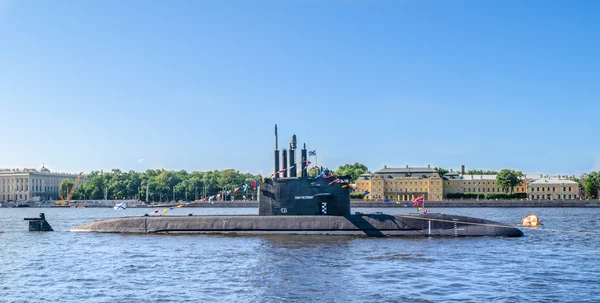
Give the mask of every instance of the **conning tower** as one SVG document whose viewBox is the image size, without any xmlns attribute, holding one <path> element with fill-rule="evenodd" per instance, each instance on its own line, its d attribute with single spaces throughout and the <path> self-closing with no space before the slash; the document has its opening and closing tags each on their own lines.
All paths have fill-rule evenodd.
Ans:
<svg viewBox="0 0 600 303">
<path fill-rule="evenodd" d="M 293 135 L 287 152 L 284 148 L 282 155 L 283 173 L 279 176 L 279 154 L 277 138 L 277 126 L 275 132 L 275 157 L 274 161 L 275 174 L 273 179 L 265 179 L 261 182 L 258 195 L 259 207 L 259 215 L 275 215 L 279 216 L 300 215 L 322 215 L 345 216 L 350 215 L 350 186 L 341 187 L 345 184 L 350 183 L 350 176 L 340 176 L 333 177 L 325 173 L 321 177 L 313 178 L 308 177 L 308 164 L 306 145 L 301 149 L 301 159 L 300 166 L 296 165 L 295 154 L 297 147 L 297 136 Z M 300 169 L 300 177 L 296 176 Z M 287 162 L 286 156 L 289 156 L 289 162 Z M 334 181 L 336 177 L 339 181 Z"/>
</svg>

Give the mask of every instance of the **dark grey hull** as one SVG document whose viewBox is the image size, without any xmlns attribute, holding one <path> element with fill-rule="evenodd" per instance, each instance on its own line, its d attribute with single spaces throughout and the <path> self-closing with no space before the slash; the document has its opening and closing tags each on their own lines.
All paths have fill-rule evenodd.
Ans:
<svg viewBox="0 0 600 303">
<path fill-rule="evenodd" d="M 375 214 L 373 215 L 322 216 L 262 216 L 248 215 L 228 216 L 152 216 L 116 218 L 98 221 L 76 227 L 71 231 L 80 232 L 125 233 L 205 233 L 228 234 L 310 234 L 333 235 L 362 235 L 379 237 L 390 236 L 443 236 L 447 237 L 490 236 L 523 237 L 522 231 L 516 228 L 492 221 L 468 217 L 436 214 L 392 215 Z"/>
</svg>

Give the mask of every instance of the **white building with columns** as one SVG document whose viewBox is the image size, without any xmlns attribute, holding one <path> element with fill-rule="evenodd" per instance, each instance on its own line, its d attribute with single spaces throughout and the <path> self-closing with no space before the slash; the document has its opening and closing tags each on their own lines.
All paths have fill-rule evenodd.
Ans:
<svg viewBox="0 0 600 303">
<path fill-rule="evenodd" d="M 77 174 L 61 173 L 54 173 L 44 167 L 39 171 L 36 169 L 0 169 L 0 201 L 33 201 L 38 200 L 42 201 L 49 200 L 59 200 L 59 185 L 65 179 L 71 179 L 75 182 L 77 178 Z M 81 178 L 77 185 L 84 183 Z"/>
</svg>

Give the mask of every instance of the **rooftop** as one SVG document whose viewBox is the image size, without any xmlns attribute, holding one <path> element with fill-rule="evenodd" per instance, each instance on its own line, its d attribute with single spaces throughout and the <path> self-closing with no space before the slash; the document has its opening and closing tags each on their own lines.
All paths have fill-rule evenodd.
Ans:
<svg viewBox="0 0 600 303">
<path fill-rule="evenodd" d="M 545 177 L 540 179 L 539 179 L 531 183 L 533 185 L 547 185 L 552 184 L 556 185 L 569 184 L 577 184 L 577 182 L 571 180 L 559 178 L 551 178 Z"/>
<path fill-rule="evenodd" d="M 372 176 L 370 175 L 372 174 L 362 174 L 358 176 L 357 181 L 362 180 L 370 180 Z"/>
<path fill-rule="evenodd" d="M 15 168 L 11 169 L 5 168 L 0 168 L 0 174 L 4 175 L 13 174 L 22 174 L 31 173 L 47 175 L 67 175 L 71 176 L 76 174 L 61 172 L 52 172 L 47 168 L 43 166 L 39 171 L 37 169 L 31 168 Z"/>
<path fill-rule="evenodd" d="M 425 178 L 438 177 L 437 171 L 429 167 L 410 167 L 406 166 L 405 168 L 388 168 L 387 166 L 382 169 L 374 173 L 373 178 L 378 179 L 382 179 L 393 180 L 409 178 L 417 178 L 421 179 Z"/>
<path fill-rule="evenodd" d="M 461 177 L 465 180 L 496 180 L 496 176 L 498 175 L 464 175 Z"/>
<path fill-rule="evenodd" d="M 375 172 L 375 174 L 395 174 L 400 173 L 398 174 L 413 173 L 432 173 L 436 172 L 435 170 L 429 167 L 410 167 L 406 166 L 405 168 L 390 168 L 384 167 L 384 168 L 380 170 Z"/>
</svg>

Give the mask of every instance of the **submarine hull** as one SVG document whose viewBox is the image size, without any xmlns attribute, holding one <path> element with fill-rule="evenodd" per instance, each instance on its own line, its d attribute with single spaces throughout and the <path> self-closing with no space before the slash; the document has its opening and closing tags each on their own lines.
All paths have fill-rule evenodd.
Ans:
<svg viewBox="0 0 600 303">
<path fill-rule="evenodd" d="M 400 215 L 370 214 L 355 214 L 357 215 L 337 216 L 320 215 L 316 216 L 265 216 L 243 215 L 232 216 L 228 215 L 218 216 L 159 216 L 125 217 L 97 221 L 77 227 L 71 230 L 77 232 L 126 233 L 203 233 L 226 234 L 310 234 L 333 235 L 354 235 L 380 237 L 391 236 L 437 236 L 446 237 L 491 236 L 516 237 L 524 236 L 522 231 L 516 228 L 492 221 L 462 216 L 456 216 L 444 214 L 422 214 Z"/>
</svg>

